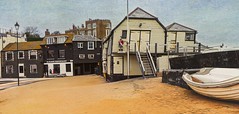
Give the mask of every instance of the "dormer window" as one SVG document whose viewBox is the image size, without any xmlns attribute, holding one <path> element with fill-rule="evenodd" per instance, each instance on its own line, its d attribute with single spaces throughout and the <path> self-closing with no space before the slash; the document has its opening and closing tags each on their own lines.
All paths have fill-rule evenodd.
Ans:
<svg viewBox="0 0 239 114">
<path fill-rule="evenodd" d="M 67 36 L 59 36 L 57 37 L 48 37 L 47 40 L 47 44 L 60 44 L 65 42 L 67 38 L 65 37 Z"/>
</svg>

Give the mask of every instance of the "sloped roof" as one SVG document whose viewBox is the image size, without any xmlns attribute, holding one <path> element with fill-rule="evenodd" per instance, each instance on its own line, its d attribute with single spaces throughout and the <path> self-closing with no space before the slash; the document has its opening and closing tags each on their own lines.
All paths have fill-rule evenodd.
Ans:
<svg viewBox="0 0 239 114">
<path fill-rule="evenodd" d="M 33 42 L 19 42 L 18 45 L 18 50 L 30 50 L 41 49 L 40 43 L 41 45 L 42 41 L 35 41 Z M 15 51 L 17 48 L 17 43 L 16 42 L 14 43 L 10 43 L 1 51 Z"/>
<path fill-rule="evenodd" d="M 155 20 L 161 25 L 159 26 L 163 26 L 162 27 L 166 32 L 166 29 L 164 25 L 159 21 L 157 17 L 154 16 L 149 13 L 138 7 L 130 13 L 129 14 L 129 19 L 150 19 Z M 125 20 L 127 19 L 127 15 L 117 26 L 113 29 L 103 42 L 104 43 L 109 40 L 111 36 L 112 36 L 114 32 L 124 21 Z"/>
<path fill-rule="evenodd" d="M 56 35 L 51 35 L 45 36 L 42 42 L 42 45 L 46 44 L 46 39 L 49 37 L 53 37 L 56 36 L 54 37 L 61 36 L 66 36 L 67 38 L 65 42 L 66 43 L 72 43 L 72 40 L 74 35 L 70 33 L 66 34 L 62 34 Z"/>
<path fill-rule="evenodd" d="M 156 17 L 147 12 L 142 9 L 138 7 L 136 9 L 132 11 L 129 15 L 129 18 L 156 18 Z"/>
<path fill-rule="evenodd" d="M 101 41 L 101 40 L 91 35 L 75 35 L 73 39 L 73 41 Z"/>
<path fill-rule="evenodd" d="M 189 32 L 197 32 L 197 31 L 193 29 L 180 24 L 173 22 L 175 23 L 173 23 L 166 27 L 167 31 L 176 31 Z"/>
</svg>

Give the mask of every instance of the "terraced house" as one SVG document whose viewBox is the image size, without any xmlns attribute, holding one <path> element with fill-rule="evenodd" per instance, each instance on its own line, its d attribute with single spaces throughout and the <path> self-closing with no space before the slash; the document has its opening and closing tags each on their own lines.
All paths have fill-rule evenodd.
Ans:
<svg viewBox="0 0 239 114">
<path fill-rule="evenodd" d="M 43 59 L 42 52 L 40 44 L 43 43 L 40 41 L 37 41 L 33 42 L 20 42 L 18 45 L 18 52 L 17 49 L 17 43 L 11 43 L 6 46 L 2 51 L 1 53 L 2 57 L 5 57 L 2 60 L 2 77 L 5 78 L 17 78 L 19 75 L 19 77 L 34 78 L 38 78 L 43 77 L 43 63 L 42 65 Z M 17 68 L 19 73 L 16 72 Z M 18 62 L 16 62 L 17 60 L 18 58 Z"/>
<path fill-rule="evenodd" d="M 98 39 L 100 38 L 97 38 L 91 35 L 75 35 L 73 39 L 73 50 L 72 55 L 73 53 L 74 73 L 76 75 L 88 74 L 92 74 L 94 73 L 99 74 L 101 71 L 102 50 L 102 44 L 101 40 Z"/>
<path fill-rule="evenodd" d="M 72 48 L 72 44 L 73 34 L 60 34 L 56 35 L 47 35 L 45 36 L 41 45 L 43 54 L 44 70 L 44 74 L 48 76 L 55 75 L 73 76 L 73 65 Z"/>
</svg>

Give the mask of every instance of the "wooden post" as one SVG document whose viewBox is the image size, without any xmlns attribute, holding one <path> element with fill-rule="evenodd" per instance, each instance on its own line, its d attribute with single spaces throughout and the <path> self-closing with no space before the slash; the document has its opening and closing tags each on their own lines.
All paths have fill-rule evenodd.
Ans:
<svg viewBox="0 0 239 114">
<path fill-rule="evenodd" d="M 176 53 L 179 53 L 179 42 L 177 42 L 176 47 L 177 45 L 176 50 L 177 48 Z"/>
<path fill-rule="evenodd" d="M 201 43 L 199 43 L 198 47 L 198 51 L 200 54 L 201 50 Z"/>
</svg>

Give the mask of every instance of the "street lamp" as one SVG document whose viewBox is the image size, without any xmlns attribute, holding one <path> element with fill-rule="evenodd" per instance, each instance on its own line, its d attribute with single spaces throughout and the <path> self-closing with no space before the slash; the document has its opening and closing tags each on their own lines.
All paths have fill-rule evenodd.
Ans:
<svg viewBox="0 0 239 114">
<path fill-rule="evenodd" d="M 15 27 L 15 28 L 17 32 L 17 56 L 16 60 L 17 66 L 17 72 L 18 84 L 19 87 L 19 74 L 18 70 L 19 66 L 17 65 L 19 65 L 18 60 L 18 32 L 20 24 L 19 26 L 18 22 L 16 22 Z"/>
</svg>

